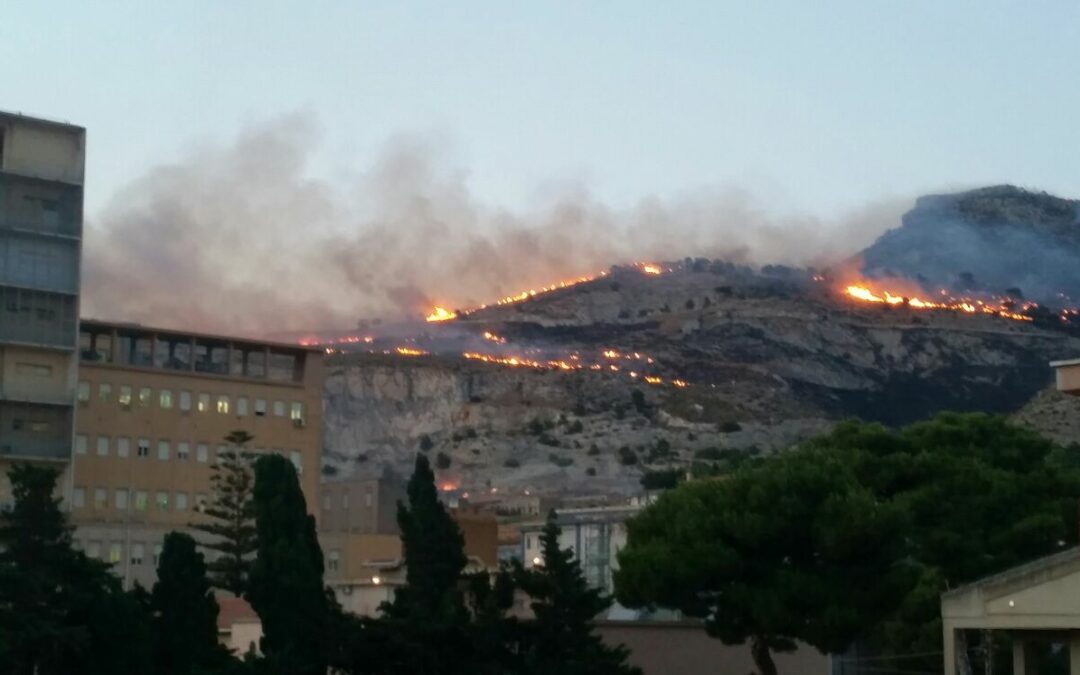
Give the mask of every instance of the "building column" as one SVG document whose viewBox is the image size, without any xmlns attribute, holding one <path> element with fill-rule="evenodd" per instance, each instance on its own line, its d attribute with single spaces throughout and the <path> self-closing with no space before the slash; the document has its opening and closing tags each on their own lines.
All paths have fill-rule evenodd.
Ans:
<svg viewBox="0 0 1080 675">
<path fill-rule="evenodd" d="M 944 675 L 955 675 L 956 671 L 955 642 L 955 629 L 949 621 L 943 621 L 943 643 Z"/>
<path fill-rule="evenodd" d="M 1021 633 L 1015 633 L 1012 642 L 1013 666 L 1013 675 L 1026 675 L 1026 664 L 1025 653 L 1026 641 Z"/>
</svg>

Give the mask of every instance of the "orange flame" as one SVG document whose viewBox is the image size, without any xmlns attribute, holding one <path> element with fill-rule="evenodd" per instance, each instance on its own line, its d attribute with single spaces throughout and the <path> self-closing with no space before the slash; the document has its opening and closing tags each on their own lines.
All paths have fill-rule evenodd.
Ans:
<svg viewBox="0 0 1080 675">
<path fill-rule="evenodd" d="M 438 322 L 451 320 L 457 317 L 456 313 L 439 306 L 433 308 L 432 312 L 426 316 L 426 322 Z"/>
<path fill-rule="evenodd" d="M 662 274 L 662 270 L 660 266 L 652 263 L 639 263 L 638 266 L 641 271 L 646 274 L 651 275 L 658 275 Z"/>
<path fill-rule="evenodd" d="M 406 356 L 421 356 L 430 354 L 427 351 L 420 349 L 408 347 L 397 347 L 395 350 L 398 354 Z"/>
<path fill-rule="evenodd" d="M 845 287 L 843 293 L 853 299 L 865 302 L 892 305 L 902 305 L 916 309 L 933 309 L 988 314 L 1019 321 L 1032 321 L 1032 317 L 1013 311 L 1005 299 L 996 306 L 980 300 L 962 298 L 958 299 L 948 297 L 946 292 L 942 290 L 942 295 L 947 297 L 944 302 L 925 300 L 916 296 L 907 297 L 884 290 L 876 291 L 868 286 L 860 284 L 852 284 Z M 1022 307 L 1027 310 L 1035 305 L 1029 302 Z"/>
</svg>

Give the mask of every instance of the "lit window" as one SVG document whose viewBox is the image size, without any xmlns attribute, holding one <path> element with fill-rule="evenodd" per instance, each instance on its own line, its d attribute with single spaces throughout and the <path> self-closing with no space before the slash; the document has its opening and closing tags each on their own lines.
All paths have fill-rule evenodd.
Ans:
<svg viewBox="0 0 1080 675">
<path fill-rule="evenodd" d="M 294 450 L 289 452 L 290 459 L 296 470 L 298 474 L 303 474 L 302 459 L 302 454 L 298 451 Z"/>
<path fill-rule="evenodd" d="M 86 555 L 91 558 L 98 559 L 101 555 L 101 541 L 89 541 L 86 548 Z"/>
<path fill-rule="evenodd" d="M 248 399 L 245 397 L 238 397 L 236 401 L 236 414 L 239 416 L 246 416 L 248 413 Z"/>
<path fill-rule="evenodd" d="M 267 411 L 267 403 L 265 399 L 260 399 L 256 398 L 254 402 L 254 412 L 256 416 L 265 416 Z"/>
<path fill-rule="evenodd" d="M 72 496 L 72 504 L 74 508 L 83 508 L 85 505 L 85 489 L 81 487 L 77 487 L 73 489 Z"/>
<path fill-rule="evenodd" d="M 158 510 L 163 511 L 167 511 L 169 502 L 168 493 L 166 492 L 158 492 L 156 496 L 156 503 Z"/>
<path fill-rule="evenodd" d="M 75 437 L 75 454 L 86 454 L 88 447 L 88 437 L 83 434 L 77 434 Z"/>
<path fill-rule="evenodd" d="M 94 491 L 94 507 L 100 509 L 107 507 L 107 490 L 104 488 L 96 488 Z"/>
<path fill-rule="evenodd" d="M 340 555 L 338 551 L 334 550 L 329 552 L 328 558 L 328 562 L 327 566 L 329 571 L 336 571 L 339 569 L 340 561 Z"/>
<path fill-rule="evenodd" d="M 221 414 L 229 414 L 229 397 L 225 395 L 219 395 L 217 399 L 217 412 Z"/>
<path fill-rule="evenodd" d="M 188 497 L 187 493 L 179 492 L 175 494 L 175 511 L 186 511 L 188 507 Z"/>
<path fill-rule="evenodd" d="M 165 440 L 160 440 L 158 446 L 158 460 L 168 460 L 170 455 L 170 450 L 171 450 L 169 441 Z"/>
<path fill-rule="evenodd" d="M 159 404 L 162 409 L 171 409 L 173 406 L 173 396 L 171 390 L 159 390 Z"/>
<path fill-rule="evenodd" d="M 210 395 L 207 393 L 201 393 L 198 395 L 197 412 L 208 412 L 210 405 Z"/>
<path fill-rule="evenodd" d="M 116 439 L 117 453 L 117 457 L 128 457 L 130 450 L 130 439 L 126 437 L 119 437 Z"/>
<path fill-rule="evenodd" d="M 208 460 L 208 445 L 204 443 L 200 443 L 196 445 L 197 462 L 202 463 L 206 463 Z"/>
<path fill-rule="evenodd" d="M 274 416 L 281 417 L 285 416 L 285 402 L 281 401 L 273 401 L 273 412 Z"/>
<path fill-rule="evenodd" d="M 144 560 L 145 548 L 143 544 L 139 543 L 136 543 L 132 545 L 130 560 L 130 564 L 133 566 L 138 566 L 143 564 Z"/>
<path fill-rule="evenodd" d="M 125 408 L 130 408 L 132 401 L 132 390 L 131 386 L 125 385 L 121 385 L 119 389 L 118 403 Z"/>
<path fill-rule="evenodd" d="M 109 452 L 110 438 L 103 436 L 99 436 L 97 439 L 96 449 L 99 456 L 108 456 Z"/>
<path fill-rule="evenodd" d="M 137 452 L 137 457 L 149 457 L 150 443 L 149 439 L 143 438 L 138 439 Z"/>
<path fill-rule="evenodd" d="M 291 419 L 296 420 L 303 420 L 303 403 L 295 401 L 291 403 L 290 411 L 290 415 Z"/>
<path fill-rule="evenodd" d="M 87 403 L 90 398 L 90 384 L 86 381 L 79 381 L 77 387 L 77 400 L 81 403 Z"/>
<path fill-rule="evenodd" d="M 144 388 L 140 388 L 138 398 L 140 407 L 147 407 L 150 405 L 152 394 L 151 389 L 147 387 L 142 387 Z"/>
<path fill-rule="evenodd" d="M 190 411 L 192 404 L 191 392 L 183 390 L 179 392 L 179 409 L 182 411 Z"/>
<path fill-rule="evenodd" d="M 128 499 L 129 495 L 127 489 L 116 489 L 114 492 L 114 500 L 115 508 L 119 510 L 126 510 L 128 506 Z"/>
<path fill-rule="evenodd" d="M 190 444 L 187 442 L 178 442 L 177 447 L 177 460 L 185 461 L 189 459 L 190 451 Z"/>
<path fill-rule="evenodd" d="M 143 490 L 136 490 L 134 496 L 134 508 L 138 511 L 146 511 L 148 504 L 148 493 Z"/>
<path fill-rule="evenodd" d="M 98 392 L 99 400 L 103 402 L 107 402 L 111 400 L 112 392 L 112 388 L 111 384 L 107 383 L 101 383 L 98 388 Z"/>
<path fill-rule="evenodd" d="M 163 547 L 161 544 L 155 544 L 153 548 L 153 564 L 156 568 L 160 563 L 160 558 L 162 553 Z"/>
<path fill-rule="evenodd" d="M 119 563 L 122 557 L 122 545 L 118 542 L 112 542 L 109 547 L 108 562 L 114 564 Z"/>
</svg>

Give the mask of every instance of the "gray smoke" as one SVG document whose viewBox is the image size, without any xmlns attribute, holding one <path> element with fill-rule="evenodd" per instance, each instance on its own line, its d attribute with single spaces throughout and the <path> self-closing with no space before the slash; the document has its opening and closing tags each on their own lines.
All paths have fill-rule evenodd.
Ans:
<svg viewBox="0 0 1080 675">
<path fill-rule="evenodd" d="M 318 139 L 317 126 L 308 116 L 293 115 L 243 131 L 231 145 L 192 148 L 181 160 L 154 168 L 117 193 L 88 227 L 85 249 L 84 315 L 196 330 L 254 335 L 314 328 L 350 328 L 362 317 L 404 318 L 418 315 L 433 304 L 467 307 L 564 278 L 597 272 L 617 263 L 705 256 L 753 264 L 823 265 L 856 252 L 897 222 L 912 199 L 886 199 L 831 223 L 811 216 L 774 216 L 747 191 L 729 187 L 699 190 L 671 200 L 648 198 L 625 210 L 608 207 L 581 188 L 566 190 L 542 207 L 521 213 L 480 203 L 468 191 L 465 172 L 446 166 L 433 144 L 406 138 L 392 140 L 368 170 L 342 181 L 312 177 L 307 169 Z"/>
</svg>

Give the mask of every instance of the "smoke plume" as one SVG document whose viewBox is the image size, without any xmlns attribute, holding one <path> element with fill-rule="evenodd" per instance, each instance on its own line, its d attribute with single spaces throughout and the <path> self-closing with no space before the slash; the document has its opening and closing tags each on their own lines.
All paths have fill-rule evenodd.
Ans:
<svg viewBox="0 0 1080 675">
<path fill-rule="evenodd" d="M 809 216 L 774 216 L 747 191 L 730 187 L 700 190 L 669 200 L 650 197 L 627 209 L 615 209 L 596 200 L 583 187 L 565 191 L 541 207 L 522 213 L 480 203 L 469 192 L 466 172 L 445 166 L 433 144 L 406 138 L 393 139 L 369 168 L 352 178 L 338 181 L 312 177 L 308 167 L 318 140 L 317 125 L 304 115 L 292 115 L 245 131 L 230 145 L 193 148 L 181 160 L 154 168 L 117 193 L 88 227 L 85 249 L 84 316 L 198 330 L 258 336 L 285 330 L 353 327 L 360 318 L 418 316 L 432 305 L 467 307 L 564 278 L 597 272 L 619 262 L 707 257 L 750 263 L 823 264 L 854 253 L 898 221 L 912 199 L 885 200 L 831 223 Z"/>
</svg>

